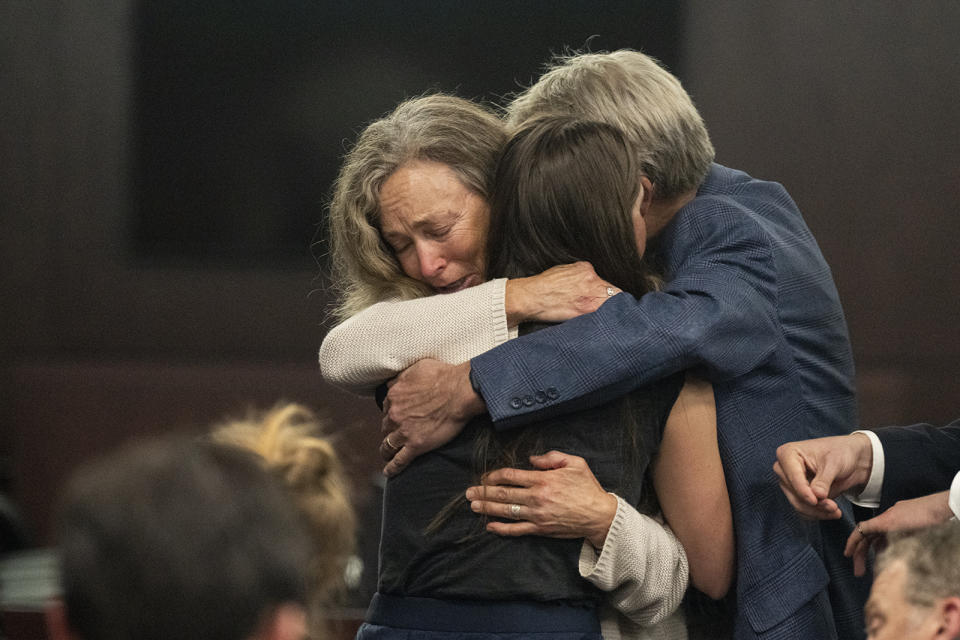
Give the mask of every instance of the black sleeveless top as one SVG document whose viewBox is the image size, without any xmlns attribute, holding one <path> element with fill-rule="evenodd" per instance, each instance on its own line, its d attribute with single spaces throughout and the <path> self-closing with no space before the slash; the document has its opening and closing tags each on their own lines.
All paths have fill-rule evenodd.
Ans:
<svg viewBox="0 0 960 640">
<path fill-rule="evenodd" d="M 469 422 L 457 437 L 444 446 L 414 460 L 407 469 L 387 481 L 384 496 L 378 591 L 383 594 L 445 599 L 546 601 L 591 605 L 601 598 L 601 592 L 579 576 L 578 561 L 582 539 L 558 539 L 532 536 L 502 537 L 484 531 L 485 517 L 472 512 L 465 498 L 455 505 L 440 526 L 427 531 L 438 512 L 478 482 L 474 459 L 475 444 L 484 430 L 494 429 L 486 416 Z M 683 383 L 682 373 L 635 391 L 625 398 L 594 408 L 527 425 L 524 438 L 539 438 L 538 449 L 520 453 L 525 464 L 529 454 L 557 450 L 583 457 L 603 487 L 637 506 L 641 499 L 646 468 L 659 447 L 666 419 Z M 638 414 L 640 446 L 634 454 L 623 425 L 622 410 Z M 512 437 L 520 430 L 508 430 L 498 436 Z"/>
</svg>

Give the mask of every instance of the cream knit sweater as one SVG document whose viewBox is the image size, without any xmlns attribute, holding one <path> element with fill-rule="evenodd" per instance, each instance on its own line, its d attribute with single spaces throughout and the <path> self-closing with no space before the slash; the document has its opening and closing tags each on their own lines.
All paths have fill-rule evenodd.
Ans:
<svg viewBox="0 0 960 640">
<path fill-rule="evenodd" d="M 325 338 L 319 352 L 321 373 L 327 381 L 355 393 L 369 395 L 381 384 L 421 359 L 432 358 L 457 365 L 516 336 L 518 330 L 507 326 L 504 300 L 506 279 L 498 279 L 455 293 L 405 301 L 387 301 L 371 306 L 332 329 Z M 598 552 L 585 540 L 581 549 L 579 568 L 581 575 L 608 595 L 601 610 L 602 633 L 606 640 L 686 640 L 687 635 L 679 605 L 687 587 L 689 577 L 687 559 L 681 544 L 666 525 L 640 513 L 617 496 L 618 508 L 602 550 Z"/>
</svg>

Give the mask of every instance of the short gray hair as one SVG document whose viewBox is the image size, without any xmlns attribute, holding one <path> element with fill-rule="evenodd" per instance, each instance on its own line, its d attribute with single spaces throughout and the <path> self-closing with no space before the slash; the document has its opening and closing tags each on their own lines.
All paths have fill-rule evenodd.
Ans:
<svg viewBox="0 0 960 640">
<path fill-rule="evenodd" d="M 329 237 L 334 287 L 341 296 L 333 314 L 341 321 L 375 303 L 389 298 L 410 299 L 434 293 L 428 286 L 405 275 L 388 246 L 382 241 L 379 230 L 380 216 L 380 190 L 387 179 L 405 163 L 415 160 L 428 160 L 444 164 L 452 169 L 464 186 L 489 202 L 496 162 L 507 137 L 504 125 L 492 111 L 471 101 L 445 94 L 432 94 L 405 101 L 389 114 L 367 126 L 345 158 L 334 188 L 334 193 L 329 210 Z"/>
<path fill-rule="evenodd" d="M 697 188 L 706 176 L 714 157 L 714 150 L 702 118 L 679 81 L 653 58 L 633 50 L 620 50 L 610 53 L 579 54 L 556 57 L 544 75 L 531 87 L 517 96 L 507 108 L 507 125 L 514 130 L 530 120 L 547 115 L 569 115 L 608 123 L 621 128 L 637 151 L 641 169 L 654 185 L 657 198 L 671 198 Z"/>
<path fill-rule="evenodd" d="M 903 595 L 915 606 L 932 607 L 939 598 L 960 597 L 960 521 L 951 521 L 915 532 L 891 535 L 889 545 L 877 558 L 875 569 L 878 573 L 898 561 L 902 561 L 908 571 Z"/>
</svg>

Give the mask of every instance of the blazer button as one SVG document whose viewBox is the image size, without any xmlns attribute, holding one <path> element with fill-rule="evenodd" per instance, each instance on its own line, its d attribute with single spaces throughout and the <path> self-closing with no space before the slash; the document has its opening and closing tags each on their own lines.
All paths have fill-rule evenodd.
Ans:
<svg viewBox="0 0 960 640">
<path fill-rule="evenodd" d="M 534 404 L 534 400 L 533 396 L 528 395 L 524 396 L 523 401 L 524 406 L 529 407 L 533 405 Z"/>
<path fill-rule="evenodd" d="M 516 409 L 520 409 L 522 405 L 522 401 L 519 397 L 515 397 L 510 400 L 510 404 L 511 408 Z"/>
<path fill-rule="evenodd" d="M 546 394 L 542 391 L 537 391 L 534 396 L 537 403 L 542 404 L 546 402 L 547 398 Z"/>
<path fill-rule="evenodd" d="M 546 390 L 546 395 L 549 399 L 554 400 L 559 397 L 559 393 L 555 387 L 551 387 Z"/>
</svg>

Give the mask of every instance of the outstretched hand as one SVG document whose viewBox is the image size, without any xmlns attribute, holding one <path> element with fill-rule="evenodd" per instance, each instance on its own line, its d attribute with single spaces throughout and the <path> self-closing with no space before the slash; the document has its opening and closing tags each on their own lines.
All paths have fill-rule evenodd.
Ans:
<svg viewBox="0 0 960 640">
<path fill-rule="evenodd" d="M 949 490 L 919 498 L 899 501 L 878 516 L 859 522 L 847 540 L 844 555 L 853 559 L 855 576 L 862 576 L 865 572 L 867 553 L 871 547 L 879 547 L 886 543 L 886 534 L 899 531 L 907 531 L 919 529 L 945 522 L 953 516 L 949 503 Z"/>
<path fill-rule="evenodd" d="M 611 296 L 622 291 L 598 276 L 590 263 L 581 261 L 552 267 L 535 276 L 507 280 L 505 295 L 505 301 L 508 323 L 512 326 L 525 322 L 542 322 L 559 323 L 595 311 Z"/>
<path fill-rule="evenodd" d="M 412 462 L 415 458 L 448 442 L 456 436 L 469 419 L 483 412 L 485 408 L 482 398 L 473 390 L 469 380 L 470 364 L 452 365 L 429 358 L 417 362 L 386 384 L 389 389 L 383 404 L 384 414 L 380 428 L 384 437 L 380 447 L 381 456 L 388 461 L 383 471 L 386 476 L 396 475 Z"/>
<path fill-rule="evenodd" d="M 465 494 L 474 512 L 515 521 L 511 522 L 490 521 L 487 525 L 488 531 L 505 536 L 538 535 L 559 538 L 586 538 L 598 549 L 602 547 L 617 510 L 617 499 L 600 485 L 582 457 L 552 451 L 543 455 L 531 456 L 530 461 L 536 470 L 523 470 L 511 468 L 499 469 L 484 475 L 481 486 L 470 487 Z"/>
<path fill-rule="evenodd" d="M 869 439 L 865 434 L 855 433 L 844 436 L 837 436 L 786 443 L 777 449 L 777 460 L 772 467 L 779 478 L 780 487 L 791 504 L 801 515 L 813 519 L 836 519 L 841 517 L 841 511 L 833 498 L 851 488 L 865 485 L 869 477 L 873 461 L 872 447 Z"/>
</svg>

